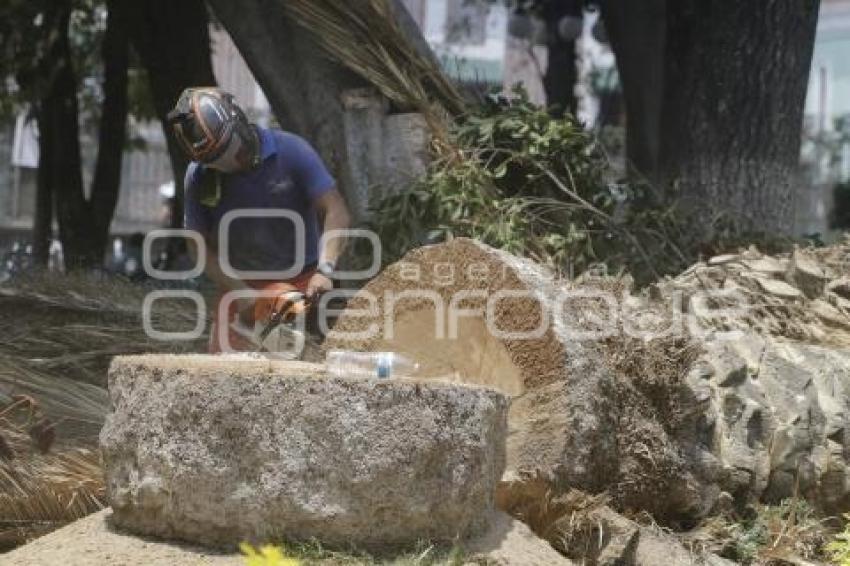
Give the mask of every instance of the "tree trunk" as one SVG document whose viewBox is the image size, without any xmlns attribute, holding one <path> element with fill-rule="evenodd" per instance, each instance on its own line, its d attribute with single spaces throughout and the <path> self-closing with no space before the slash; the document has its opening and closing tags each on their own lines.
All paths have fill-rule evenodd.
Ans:
<svg viewBox="0 0 850 566">
<path fill-rule="evenodd" d="M 55 207 L 66 266 L 75 268 L 88 263 L 90 227 L 88 209 L 83 188 L 79 138 L 77 86 L 68 34 L 71 9 L 71 1 L 61 0 L 52 4 L 46 18 L 54 31 L 49 53 L 49 65 L 53 65 L 52 76 L 41 104 L 39 127 L 48 154 L 40 157 L 39 167 L 54 196 Z"/>
<path fill-rule="evenodd" d="M 286 17 L 285 0 L 244 0 L 237 3 L 230 0 L 208 0 L 211 7 L 232 38 L 267 97 L 281 126 L 308 139 L 322 156 L 337 181 L 342 193 L 353 203 L 356 184 L 351 172 L 344 128 L 344 109 L 341 95 L 345 90 L 369 86 L 365 81 L 347 69 L 331 61 L 309 33 Z M 421 54 L 430 58 L 434 57 L 416 24 L 400 0 L 387 0 L 390 11 L 401 29 L 406 33 L 411 45 Z"/>
<path fill-rule="evenodd" d="M 108 16 L 102 50 L 104 62 L 104 100 L 99 128 L 98 153 L 89 204 L 92 226 L 92 256 L 102 259 L 105 254 L 111 223 L 119 196 L 124 146 L 127 132 L 129 43 L 127 34 L 126 3 L 119 0 L 107 0 Z"/>
<path fill-rule="evenodd" d="M 39 125 L 39 157 L 32 237 L 33 245 L 33 260 L 36 266 L 46 268 L 48 264 L 50 246 L 53 236 L 53 213 L 54 209 L 52 180 L 49 165 L 52 158 L 52 141 L 47 131 L 47 122 L 44 104 L 44 99 L 39 104 L 36 118 Z"/>
<path fill-rule="evenodd" d="M 68 33 L 68 25 L 71 9 L 70 2 L 57 2 L 54 7 L 58 24 L 50 54 L 55 73 L 41 106 L 40 127 L 42 148 L 45 152 L 40 159 L 38 209 L 35 232 L 44 247 L 44 228 L 50 224 L 50 196 L 53 195 L 66 266 L 70 269 L 98 267 L 102 264 L 112 218 L 119 191 L 127 112 L 127 39 L 121 15 L 114 9 L 116 2 L 111 2 L 103 48 L 105 66 L 104 101 L 99 132 L 98 156 L 90 200 L 86 198 L 83 181 L 79 136 L 77 88 Z M 43 247 L 38 250 L 38 262 L 46 261 L 46 251 Z"/>
<path fill-rule="evenodd" d="M 354 184 L 349 177 L 341 95 L 345 89 L 366 86 L 364 82 L 351 72 L 331 62 L 312 38 L 309 33 L 288 19 L 282 2 L 278 0 L 244 0 L 238 3 L 227 0 L 209 0 L 214 12 L 232 38 L 267 97 L 278 121 L 284 129 L 305 137 L 315 146 L 336 179 L 343 193 L 349 196 L 348 188 Z"/>
<path fill-rule="evenodd" d="M 703 211 L 707 225 L 711 214 L 728 214 L 740 231 L 788 232 L 794 221 L 794 195 L 801 140 L 801 126 L 820 1 L 770 0 L 743 3 L 736 0 L 677 0 L 668 4 L 665 79 L 658 179 L 666 184 L 677 184 L 686 203 Z"/>
<path fill-rule="evenodd" d="M 666 25 L 666 0 L 643 0 L 639 2 L 620 0 L 602 0 L 600 4 L 602 16 L 616 59 L 625 102 L 627 123 L 626 136 L 627 158 L 632 169 L 650 180 L 655 179 L 659 155 L 661 112 L 662 114 L 665 35 Z"/>
<path fill-rule="evenodd" d="M 166 121 L 166 115 L 173 107 L 184 88 L 196 86 L 214 86 L 216 82 L 212 67 L 207 11 L 203 0 L 181 0 L 177 2 L 168 0 L 123 0 L 127 7 L 131 41 L 148 73 L 155 108 L 163 128 L 174 175 L 175 195 L 171 218 L 172 227 L 179 228 L 183 223 L 183 185 L 188 160 L 176 143 Z M 238 6 L 242 2 L 232 2 Z"/>
<path fill-rule="evenodd" d="M 560 116 L 567 112 L 575 116 L 577 109 L 577 100 L 575 90 L 578 78 L 576 44 L 575 40 L 564 39 L 559 33 L 558 26 L 562 18 L 567 17 L 582 18 L 582 2 L 570 0 L 565 2 L 550 2 L 545 5 L 542 16 L 547 25 L 548 64 L 543 78 L 543 82 L 547 103 L 554 115 Z"/>
</svg>

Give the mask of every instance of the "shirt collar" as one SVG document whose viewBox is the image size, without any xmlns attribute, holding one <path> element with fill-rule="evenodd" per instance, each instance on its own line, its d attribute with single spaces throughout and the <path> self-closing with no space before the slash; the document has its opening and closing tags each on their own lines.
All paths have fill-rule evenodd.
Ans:
<svg viewBox="0 0 850 566">
<path fill-rule="evenodd" d="M 273 133 L 268 129 L 256 126 L 260 143 L 260 154 L 262 161 L 277 153 L 277 145 L 275 141 Z"/>
</svg>

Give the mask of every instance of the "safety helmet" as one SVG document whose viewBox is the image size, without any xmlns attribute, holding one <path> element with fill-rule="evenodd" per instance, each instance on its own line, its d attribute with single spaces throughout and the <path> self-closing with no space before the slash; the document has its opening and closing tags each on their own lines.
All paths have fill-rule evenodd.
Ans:
<svg viewBox="0 0 850 566">
<path fill-rule="evenodd" d="M 251 125 L 243 111 L 236 103 L 232 95 L 218 88 L 212 87 L 200 87 L 185 89 L 179 98 L 175 107 L 168 115 L 167 119 L 180 145 L 191 159 L 220 169 L 249 168 L 259 161 L 259 141 L 255 128 Z"/>
</svg>

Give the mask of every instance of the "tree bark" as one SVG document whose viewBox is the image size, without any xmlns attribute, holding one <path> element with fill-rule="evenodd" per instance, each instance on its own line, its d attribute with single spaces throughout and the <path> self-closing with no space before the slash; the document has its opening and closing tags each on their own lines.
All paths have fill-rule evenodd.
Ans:
<svg viewBox="0 0 850 566">
<path fill-rule="evenodd" d="M 770 0 L 743 3 L 736 0 L 678 0 L 668 3 L 665 74 L 658 181 L 679 186 L 684 202 L 703 211 L 707 224 L 711 214 L 727 214 L 741 232 L 789 233 L 794 221 L 794 195 L 801 140 L 802 119 L 820 1 Z"/>
</svg>

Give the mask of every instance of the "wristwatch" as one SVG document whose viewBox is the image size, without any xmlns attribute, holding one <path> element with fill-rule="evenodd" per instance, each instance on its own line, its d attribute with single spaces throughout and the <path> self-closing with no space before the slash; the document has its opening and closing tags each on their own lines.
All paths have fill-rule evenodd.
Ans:
<svg viewBox="0 0 850 566">
<path fill-rule="evenodd" d="M 317 271 L 321 274 L 328 278 L 332 278 L 336 267 L 335 262 L 331 261 L 323 261 L 318 264 Z"/>
</svg>

